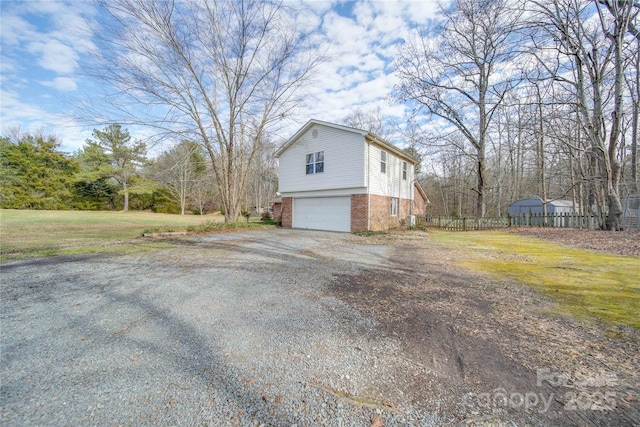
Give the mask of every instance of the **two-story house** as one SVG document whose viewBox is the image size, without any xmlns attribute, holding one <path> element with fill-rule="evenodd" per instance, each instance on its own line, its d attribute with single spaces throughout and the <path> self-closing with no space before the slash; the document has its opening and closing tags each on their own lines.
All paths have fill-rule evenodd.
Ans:
<svg viewBox="0 0 640 427">
<path fill-rule="evenodd" d="M 384 230 L 398 226 L 410 215 L 424 215 L 427 201 L 426 195 L 414 177 L 416 159 L 371 132 L 311 119 L 287 141 L 275 154 L 279 159 L 279 191 L 282 197 L 281 218 L 283 227 L 351 232 L 369 230 Z"/>
</svg>

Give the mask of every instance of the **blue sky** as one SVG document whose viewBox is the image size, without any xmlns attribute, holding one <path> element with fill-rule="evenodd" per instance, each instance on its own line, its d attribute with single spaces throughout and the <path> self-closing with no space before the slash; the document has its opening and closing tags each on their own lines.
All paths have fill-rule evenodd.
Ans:
<svg viewBox="0 0 640 427">
<path fill-rule="evenodd" d="M 78 120 L 82 99 L 90 99 L 97 91 L 99 83 L 83 75 L 82 70 L 91 64 L 93 55 L 99 54 L 90 37 L 90 23 L 99 12 L 91 1 L 24 1 L 18 2 L 1 0 L 0 5 L 1 18 L 0 87 L 0 133 L 5 134 L 9 128 L 19 126 L 22 131 L 36 131 L 42 129 L 59 137 L 63 142 L 62 150 L 73 152 L 82 146 L 94 127 Z M 331 58 L 317 73 L 314 85 L 308 88 L 300 116 L 303 122 L 310 118 L 341 122 L 354 108 L 359 107 L 366 111 L 380 107 L 385 115 L 397 119 L 403 118 L 404 106 L 390 104 L 387 99 L 396 81 L 391 62 L 398 45 L 416 26 L 428 23 L 436 9 L 435 0 L 416 1 L 369 1 L 347 2 L 309 1 L 303 2 L 309 9 L 310 19 L 320 44 L 330 52 Z M 140 138 L 148 136 L 150 131 L 143 129 L 130 129 L 132 136 Z"/>
</svg>

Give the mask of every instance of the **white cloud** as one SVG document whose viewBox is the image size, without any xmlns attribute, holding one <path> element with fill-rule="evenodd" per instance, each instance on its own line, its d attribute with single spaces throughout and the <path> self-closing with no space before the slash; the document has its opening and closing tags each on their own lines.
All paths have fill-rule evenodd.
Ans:
<svg viewBox="0 0 640 427">
<path fill-rule="evenodd" d="M 23 103 L 19 100 L 19 96 L 15 93 L 2 88 L 0 91 L 0 115 L 2 131 L 6 127 L 21 123 L 40 119 L 46 116 L 48 114 L 35 104 L 28 103 Z"/>
<path fill-rule="evenodd" d="M 36 133 L 42 131 L 46 134 L 54 134 L 62 145 L 61 150 L 70 153 L 82 147 L 86 138 L 91 137 L 91 131 L 78 123 L 65 112 L 55 113 L 43 109 L 37 105 L 20 101 L 19 96 L 15 93 L 2 90 L 0 94 L 0 131 L 2 135 L 13 127 L 19 127 L 22 132 Z"/>
<path fill-rule="evenodd" d="M 69 77 L 57 77 L 50 81 L 41 81 L 40 83 L 45 86 L 51 87 L 57 90 L 62 91 L 73 91 L 77 89 L 77 85 L 74 79 Z"/>
<path fill-rule="evenodd" d="M 349 16 L 342 16 L 338 12 L 343 9 L 333 8 L 324 13 L 319 31 L 315 36 L 317 43 L 329 53 L 330 59 L 321 66 L 315 77 L 314 84 L 308 88 L 305 103 L 301 108 L 303 119 L 314 118 L 341 123 L 357 106 L 366 111 L 374 110 L 379 107 L 385 116 L 393 120 L 400 121 L 404 118 L 404 106 L 400 104 L 393 104 L 387 101 L 397 80 L 391 63 L 399 46 L 411 31 L 419 24 L 426 24 L 434 15 L 437 10 L 435 0 L 415 2 L 381 1 L 364 1 L 353 4 Z"/>
<path fill-rule="evenodd" d="M 21 17 L 7 12 L 3 11 L 2 16 L 2 26 L 0 26 L 0 32 L 2 40 L 2 44 L 4 48 L 11 46 L 15 46 L 20 44 L 22 40 L 36 33 L 35 27 Z"/>
<path fill-rule="evenodd" d="M 2 13 L 2 33 L 3 57 L 19 56 L 24 60 L 28 60 L 23 55 L 27 52 L 35 56 L 37 64 L 46 70 L 62 74 L 72 74 L 78 66 L 79 55 L 95 51 L 95 46 L 91 41 L 88 19 L 95 11 L 94 6 L 89 2 L 39 1 L 20 2 L 4 3 Z"/>
<path fill-rule="evenodd" d="M 8 74 L 13 73 L 18 69 L 14 60 L 4 57 L 0 63 L 0 79 L 7 76 Z"/>
<path fill-rule="evenodd" d="M 32 1 L 24 2 L 23 7 L 23 12 L 35 15 L 46 16 L 50 21 L 52 29 L 48 34 L 62 41 L 65 41 L 76 49 L 86 52 L 93 48 L 92 41 L 86 37 L 90 35 L 89 20 L 96 14 L 96 10 L 91 2 L 87 2 L 56 0 L 47 0 L 43 1 Z"/>
<path fill-rule="evenodd" d="M 80 125 L 76 122 L 65 117 L 60 117 L 59 121 L 53 121 L 50 125 L 54 131 L 56 136 L 61 144 L 62 151 L 69 153 L 74 153 L 84 146 L 86 140 L 92 137 L 92 131 L 85 126 Z"/>
<path fill-rule="evenodd" d="M 72 93 L 78 89 L 78 81 L 75 75 L 81 63 L 95 47 L 87 35 L 88 25 L 85 16 L 91 16 L 96 7 L 91 2 L 69 2 L 52 1 L 2 2 L 1 51 L 2 71 L 0 93 L 0 131 L 5 132 L 8 127 L 18 126 L 25 132 L 34 132 L 42 130 L 46 133 L 55 134 L 62 142 L 64 151 L 74 151 L 82 145 L 91 132 L 74 121 Z M 63 97 L 60 92 L 68 94 Z"/>
<path fill-rule="evenodd" d="M 390 64 L 400 43 L 418 25 L 424 25 L 435 16 L 435 0 L 405 1 L 380 1 L 366 0 L 355 3 L 340 1 L 287 0 L 286 5 L 291 5 L 295 21 L 303 23 L 308 30 L 318 29 L 309 37 L 320 52 L 327 52 L 331 58 L 319 67 L 314 84 L 306 89 L 304 102 L 299 111 L 302 121 L 312 117 L 324 120 L 340 122 L 358 106 L 366 111 L 380 107 L 385 115 L 398 119 L 403 116 L 404 106 L 397 104 L 390 104 L 386 101 L 397 79 Z M 2 3 L 2 87 L 11 89 L 12 93 L 2 92 L 1 120 L 19 122 L 30 128 L 44 125 L 54 126 L 69 150 L 79 148 L 91 133 L 61 114 L 59 93 L 53 91 L 63 91 L 69 98 L 81 92 L 91 96 L 83 80 L 78 80 L 74 74 L 84 67 L 88 57 L 96 48 L 88 34 L 91 30 L 89 21 L 96 12 L 94 5 L 87 2 L 51 1 Z M 40 74 L 33 74 L 25 85 L 26 71 L 38 67 Z"/>
<path fill-rule="evenodd" d="M 71 47 L 56 40 L 49 40 L 45 42 L 33 42 L 28 44 L 27 48 L 32 54 L 39 55 L 38 63 L 42 68 L 62 74 L 71 74 L 78 67 L 77 54 Z"/>
</svg>

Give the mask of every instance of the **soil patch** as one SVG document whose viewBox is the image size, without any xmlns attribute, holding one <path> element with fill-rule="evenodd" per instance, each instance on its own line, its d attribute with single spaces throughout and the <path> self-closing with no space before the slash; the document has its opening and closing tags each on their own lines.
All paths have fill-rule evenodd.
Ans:
<svg viewBox="0 0 640 427">
<path fill-rule="evenodd" d="M 341 275 L 330 288 L 339 297 L 362 312 L 374 317 L 389 338 L 398 339 L 406 353 L 415 363 L 426 368 L 420 372 L 397 372 L 396 380 L 401 382 L 413 404 L 443 414 L 447 422 L 483 425 L 514 421 L 520 425 L 634 425 L 640 417 L 640 378 L 637 373 L 640 335 L 636 330 L 581 323 L 549 314 L 555 303 L 532 289 L 510 281 L 499 281 L 456 267 L 457 253 L 431 245 L 424 239 L 396 240 L 389 264 L 357 275 Z"/>
</svg>

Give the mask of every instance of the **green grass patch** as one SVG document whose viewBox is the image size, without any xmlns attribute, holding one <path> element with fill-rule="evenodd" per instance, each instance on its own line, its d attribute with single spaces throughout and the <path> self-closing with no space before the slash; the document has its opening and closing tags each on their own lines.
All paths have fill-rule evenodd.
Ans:
<svg viewBox="0 0 640 427">
<path fill-rule="evenodd" d="M 99 211 L 53 211 L 31 210 L 0 210 L 0 257 L 55 254 L 62 252 L 85 251 L 122 241 L 130 240 L 140 236 L 143 230 L 153 228 L 184 230 L 190 227 L 197 227 L 203 224 L 213 224 L 223 222 L 224 218 L 219 213 L 205 216 L 160 214 L 134 211 L 127 212 Z"/>
<path fill-rule="evenodd" d="M 511 278 L 539 290 L 559 302 L 558 310 L 570 313 L 578 317 L 596 318 L 614 325 L 622 325 L 640 328 L 640 257 L 612 255 L 596 251 L 577 249 L 534 238 L 499 232 L 451 232 L 435 231 L 430 233 L 435 244 L 460 252 L 459 263 L 467 268 L 499 278 Z"/>
</svg>

